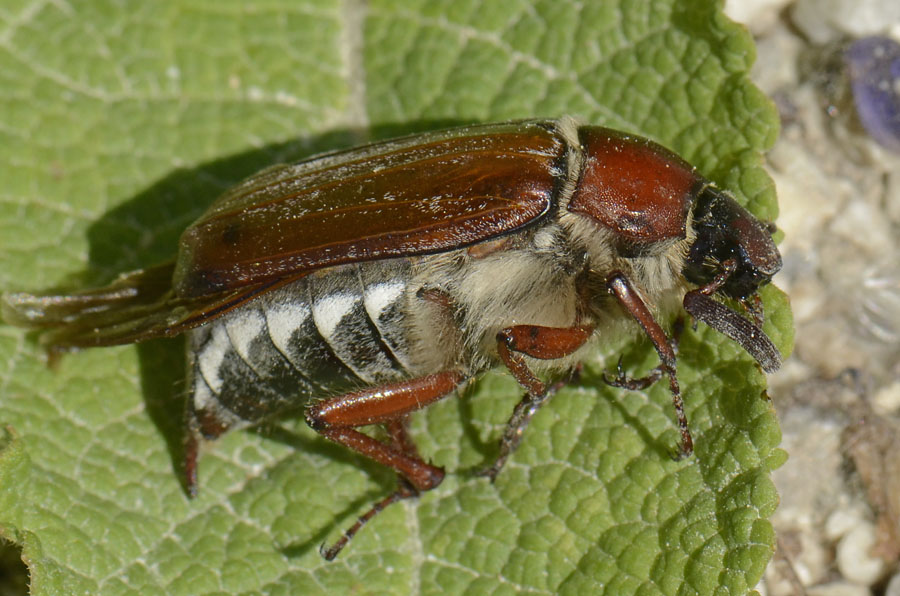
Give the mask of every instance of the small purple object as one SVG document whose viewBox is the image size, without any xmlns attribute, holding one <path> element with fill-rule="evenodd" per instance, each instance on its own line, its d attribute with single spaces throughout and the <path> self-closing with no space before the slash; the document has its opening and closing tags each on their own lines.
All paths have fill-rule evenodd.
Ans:
<svg viewBox="0 0 900 596">
<path fill-rule="evenodd" d="M 848 67 L 855 106 L 861 122 L 869 134 L 875 141 L 894 152 L 900 153 L 900 44 L 888 37 L 869 37 L 857 40 L 848 47 L 844 55 Z"/>
</svg>

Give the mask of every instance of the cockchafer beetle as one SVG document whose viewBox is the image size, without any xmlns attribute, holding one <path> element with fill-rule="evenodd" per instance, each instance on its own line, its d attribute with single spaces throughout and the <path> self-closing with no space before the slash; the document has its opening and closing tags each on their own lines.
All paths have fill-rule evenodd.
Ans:
<svg viewBox="0 0 900 596">
<path fill-rule="evenodd" d="M 196 492 L 198 441 L 300 410 L 316 432 L 399 472 L 398 489 L 367 512 L 323 556 L 332 560 L 362 525 L 387 505 L 439 486 L 445 471 L 422 460 L 404 426 L 407 415 L 450 394 L 466 381 L 501 363 L 527 391 L 505 428 L 498 461 L 485 472 L 495 478 L 535 411 L 553 391 L 540 377 L 573 370 L 591 339 L 602 337 L 618 319 L 634 317 L 655 346 L 662 363 L 645 381 L 617 377 L 612 384 L 638 387 L 667 376 L 681 434 L 680 455 L 691 454 L 692 443 L 676 374 L 674 346 L 652 313 L 679 299 L 688 313 L 737 341 L 770 373 L 780 366 L 780 354 L 761 329 L 762 312 L 756 293 L 782 267 L 768 228 L 679 157 L 647 139 L 565 118 L 470 126 L 372 144 L 266 169 L 225 193 L 183 233 L 175 262 L 122 275 L 105 288 L 68 295 L 8 294 L 2 302 L 4 319 L 13 324 L 44 329 L 40 340 L 52 350 L 115 345 L 187 333 L 189 385 L 184 473 L 189 493 Z M 715 294 L 738 300 L 752 316 L 752 321 L 712 299 Z M 382 442 L 356 429 L 373 423 L 385 426 L 388 438 Z"/>
</svg>

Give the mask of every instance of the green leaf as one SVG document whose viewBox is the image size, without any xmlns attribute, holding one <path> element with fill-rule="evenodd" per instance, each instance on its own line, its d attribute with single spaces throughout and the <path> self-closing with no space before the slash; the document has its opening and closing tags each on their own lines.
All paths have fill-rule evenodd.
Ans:
<svg viewBox="0 0 900 596">
<path fill-rule="evenodd" d="M 449 398 L 415 417 L 413 433 L 426 457 L 448 469 L 447 480 L 434 492 L 390 508 L 365 527 L 335 563 L 324 563 L 316 552 L 394 486 L 392 473 L 327 443 L 295 420 L 278 429 L 233 433 L 207 447 L 201 461 L 199 498 L 187 500 L 177 480 L 184 369 L 182 341 L 167 341 L 69 354 L 51 371 L 31 334 L 0 325 L 0 423 L 14 430 L 0 453 L 0 533 L 23 546 L 34 594 L 471 593 L 743 593 L 755 586 L 774 547 L 769 517 L 778 501 L 768 473 L 783 460 L 773 407 L 763 397 L 764 379 L 742 349 L 703 326 L 683 336 L 678 370 L 697 447 L 695 455 L 677 463 L 667 456 L 678 437 L 666 384 L 641 392 L 610 389 L 600 379 L 622 353 L 627 371 L 639 375 L 657 364 L 649 343 L 626 333 L 601 346 L 578 384 L 561 391 L 534 419 L 519 450 L 493 485 L 471 473 L 497 456 L 496 442 L 521 392 L 508 377 L 491 373 L 460 399 Z M 776 216 L 773 185 L 761 167 L 761 153 L 773 143 L 777 128 L 774 109 L 746 77 L 755 54 L 748 33 L 723 19 L 718 1 L 607 2 L 424 0 L 118 2 L 89 0 L 73 3 L 6 2 L 0 13 L 0 255 L 0 288 L 7 291 L 98 283 L 173 255 L 180 231 L 225 188 L 266 165 L 390 135 L 458 123 L 565 114 L 650 136 L 675 150 L 765 218 Z M 785 299 L 767 291 L 767 330 L 787 352 L 791 325 Z"/>
</svg>

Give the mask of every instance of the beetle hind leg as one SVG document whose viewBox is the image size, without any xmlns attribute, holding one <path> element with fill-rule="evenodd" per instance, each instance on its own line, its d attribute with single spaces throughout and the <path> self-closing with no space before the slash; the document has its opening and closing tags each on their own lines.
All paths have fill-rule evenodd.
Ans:
<svg viewBox="0 0 900 596">
<path fill-rule="evenodd" d="M 397 473 L 397 489 L 388 496 L 372 505 L 368 511 L 361 515 L 357 519 L 343 534 L 338 540 L 328 547 L 323 543 L 319 550 L 321 556 L 328 561 L 334 560 L 340 552 L 369 521 L 389 506 L 400 501 L 411 498 L 417 498 L 421 492 L 414 486 L 402 474 Z M 401 450 L 409 456 L 419 458 L 418 451 L 407 432 L 406 424 L 408 419 L 406 415 L 400 419 L 390 422 L 385 425 L 390 437 L 390 446 Z"/>
<path fill-rule="evenodd" d="M 186 492 L 190 498 L 196 497 L 198 490 L 198 460 L 201 441 L 206 440 L 212 440 L 216 439 L 237 426 L 247 426 L 247 421 L 237 425 L 233 415 L 229 416 L 223 409 L 209 408 L 199 409 L 195 407 L 194 394 L 188 400 L 185 416 L 183 445 L 182 476 L 182 481 Z"/>
<path fill-rule="evenodd" d="M 307 423 L 321 435 L 394 470 L 399 476 L 398 487 L 392 494 L 376 503 L 365 513 L 330 547 L 319 549 L 322 556 L 331 561 L 364 525 L 389 505 L 437 487 L 444 479 L 444 469 L 426 463 L 419 454 L 405 427 L 406 415 L 430 404 L 453 392 L 466 378 L 458 371 L 446 371 L 409 380 L 366 389 L 326 399 L 311 405 L 306 412 Z M 383 443 L 355 429 L 372 424 L 384 424 L 390 439 Z"/>
</svg>

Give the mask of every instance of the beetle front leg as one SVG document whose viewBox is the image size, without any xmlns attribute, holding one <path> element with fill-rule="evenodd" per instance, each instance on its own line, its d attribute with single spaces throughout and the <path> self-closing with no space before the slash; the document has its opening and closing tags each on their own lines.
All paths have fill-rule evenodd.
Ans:
<svg viewBox="0 0 900 596">
<path fill-rule="evenodd" d="M 378 513 L 391 504 L 437 487 L 444 479 L 444 469 L 423 462 L 407 433 L 404 425 L 407 414 L 431 404 L 452 392 L 466 377 L 457 371 L 447 371 L 410 380 L 367 389 L 326 399 L 310 406 L 306 413 L 307 423 L 321 435 L 396 471 L 400 477 L 398 489 L 386 498 L 376 503 L 352 525 L 336 543 L 319 551 L 325 559 L 332 560 L 362 527 Z M 390 438 L 388 443 L 381 442 L 355 429 L 370 424 L 385 424 Z"/>
<path fill-rule="evenodd" d="M 501 330 L 497 336 L 499 355 L 516 380 L 527 390 L 521 401 L 517 404 L 500 441 L 500 453 L 494 464 L 483 470 L 480 474 L 488 477 L 493 481 L 521 441 L 524 431 L 537 411 L 555 392 L 569 382 L 572 377 L 548 387 L 529 369 L 522 354 L 539 359 L 558 359 L 572 354 L 585 343 L 593 331 L 591 326 L 575 326 L 567 328 L 557 328 L 532 325 L 518 325 Z"/>
<path fill-rule="evenodd" d="M 676 374 L 676 355 L 674 347 L 634 287 L 624 274 L 617 272 L 607 277 L 607 288 L 618 300 L 621 305 L 630 313 L 641 326 L 652 342 L 661 360 L 660 370 L 669 377 L 670 389 L 682 439 L 680 444 L 678 458 L 685 457 L 691 454 L 693 450 L 693 442 L 684 410 L 684 406 Z"/>
<path fill-rule="evenodd" d="M 620 357 L 616 367 L 616 375 L 614 378 L 604 374 L 603 379 L 610 386 L 636 391 L 643 390 L 653 385 L 660 379 L 668 373 L 665 365 L 661 364 L 654 368 L 645 376 L 638 378 L 629 377 L 625 372 L 622 363 L 622 358 Z M 684 327 L 684 317 L 678 317 L 675 322 L 673 329 L 671 338 L 669 342 L 672 347 L 673 353 L 677 356 L 680 337 Z"/>
</svg>

